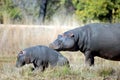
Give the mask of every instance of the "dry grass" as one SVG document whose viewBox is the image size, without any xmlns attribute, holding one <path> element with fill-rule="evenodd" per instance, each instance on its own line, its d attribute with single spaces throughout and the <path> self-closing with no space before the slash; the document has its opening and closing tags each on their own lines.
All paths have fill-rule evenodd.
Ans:
<svg viewBox="0 0 120 80">
<path fill-rule="evenodd" d="M 88 67 L 84 65 L 84 62 L 83 55 L 82 55 L 78 53 L 71 54 L 70 52 L 69 54 L 73 56 L 69 56 L 68 54 L 69 53 L 64 53 L 63 52 L 61 53 L 69 59 L 71 58 L 70 62 L 71 68 L 63 67 L 55 67 L 54 69 L 48 68 L 47 68 L 45 72 L 42 73 L 38 71 L 34 72 L 31 71 L 31 67 L 33 67 L 32 63 L 31 65 L 27 65 L 21 68 L 16 68 L 15 65 L 16 58 L 14 57 L 5 57 L 3 59 L 1 55 L 0 64 L 0 80 L 120 80 L 120 67 L 119 69 L 120 64 L 119 62 L 115 62 L 102 59 L 98 58 L 96 58 L 96 62 L 95 66 L 91 67 Z M 77 55 L 75 58 L 74 55 Z M 66 56 L 67 54 L 68 56 Z"/>
<path fill-rule="evenodd" d="M 68 29 L 66 27 L 66 29 L 62 27 L 63 28 L 58 28 L 57 26 L 55 30 L 52 26 L 47 26 L 47 29 L 45 26 L 41 27 L 34 25 L 34 27 L 29 25 L 24 26 L 22 25 L 21 27 L 17 25 L 0 25 L 0 52 L 1 50 L 0 57 L 0 80 L 120 80 L 120 62 L 117 62 L 106 60 L 99 58 L 95 58 L 95 66 L 91 67 L 89 67 L 85 66 L 84 61 L 84 56 L 79 52 L 61 52 L 62 54 L 68 58 L 70 62 L 71 68 L 63 67 L 57 67 L 53 69 L 48 68 L 45 72 L 42 73 L 38 71 L 39 72 L 33 72 L 29 69 L 34 65 L 27 65 L 19 69 L 15 67 L 16 57 L 17 54 L 20 50 L 30 46 L 41 44 L 39 45 L 47 45 L 54 40 L 58 33 L 61 33 Z"/>
<path fill-rule="evenodd" d="M 62 32 L 62 29 L 57 29 L 59 28 L 53 29 L 53 27 L 51 26 L 46 26 L 30 25 L 0 25 L 0 49 L 2 53 L 0 54 L 16 54 L 17 52 L 18 51 L 24 48 L 35 45 L 47 45 L 58 35 L 56 34 Z"/>
</svg>

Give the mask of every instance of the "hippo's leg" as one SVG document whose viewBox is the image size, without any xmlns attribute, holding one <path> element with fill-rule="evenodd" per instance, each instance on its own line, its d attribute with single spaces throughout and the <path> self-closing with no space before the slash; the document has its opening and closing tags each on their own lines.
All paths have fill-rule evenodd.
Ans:
<svg viewBox="0 0 120 80">
<path fill-rule="evenodd" d="M 41 71 L 41 72 L 45 70 L 45 66 L 43 65 L 43 61 L 40 60 L 35 63 L 34 64 L 35 69 L 33 70 L 37 71 L 37 70 Z"/>
<path fill-rule="evenodd" d="M 45 68 L 43 65 L 40 65 L 38 69 L 42 72 L 46 69 Z"/>
<path fill-rule="evenodd" d="M 91 53 L 91 51 L 86 51 L 85 54 L 85 63 L 90 66 L 94 65 L 94 57 Z"/>
<path fill-rule="evenodd" d="M 43 72 L 45 70 L 45 66 L 41 65 L 38 66 L 33 69 L 33 71 L 39 71 Z"/>
</svg>

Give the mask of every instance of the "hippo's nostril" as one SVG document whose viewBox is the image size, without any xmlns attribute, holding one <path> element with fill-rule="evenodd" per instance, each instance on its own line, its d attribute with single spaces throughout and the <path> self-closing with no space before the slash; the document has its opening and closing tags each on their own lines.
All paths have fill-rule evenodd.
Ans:
<svg viewBox="0 0 120 80">
<path fill-rule="evenodd" d="M 49 48 L 56 49 L 54 50 L 60 49 L 58 48 L 60 47 L 55 44 L 51 43 L 49 46 Z"/>
</svg>

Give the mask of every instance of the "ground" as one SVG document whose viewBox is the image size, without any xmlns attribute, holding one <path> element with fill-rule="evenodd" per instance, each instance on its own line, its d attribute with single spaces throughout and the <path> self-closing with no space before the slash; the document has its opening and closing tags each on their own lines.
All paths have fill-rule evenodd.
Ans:
<svg viewBox="0 0 120 80">
<path fill-rule="evenodd" d="M 52 69 L 51 68 L 47 68 L 44 72 L 36 71 L 31 71 L 31 67 L 33 67 L 33 65 L 32 64 L 28 65 L 26 65 L 20 68 L 16 68 L 15 66 L 16 60 L 16 55 L 1 55 L 0 58 L 0 80 L 119 80 L 120 78 L 119 73 L 120 75 L 120 70 L 119 65 L 120 67 L 120 62 L 111 61 L 95 57 L 95 65 L 91 67 L 86 66 L 84 63 L 84 57 L 81 53 L 77 52 L 78 53 L 64 52 L 60 52 L 69 59 L 71 68 L 63 67 L 56 67 Z"/>
</svg>

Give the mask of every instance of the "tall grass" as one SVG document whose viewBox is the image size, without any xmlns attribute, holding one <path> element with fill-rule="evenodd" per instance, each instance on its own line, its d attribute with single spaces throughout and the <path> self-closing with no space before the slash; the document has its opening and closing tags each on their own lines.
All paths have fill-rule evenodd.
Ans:
<svg viewBox="0 0 120 80">
<path fill-rule="evenodd" d="M 46 26 L 40 26 L 42 27 L 35 25 L 30 26 L 32 25 L 0 25 L 0 46 L 1 54 L 16 54 L 17 52 L 18 51 L 24 48 L 35 45 L 47 45 L 58 35 L 56 34 L 60 32 L 60 29 L 53 29 L 53 27 L 51 26 L 46 28 Z"/>
</svg>

